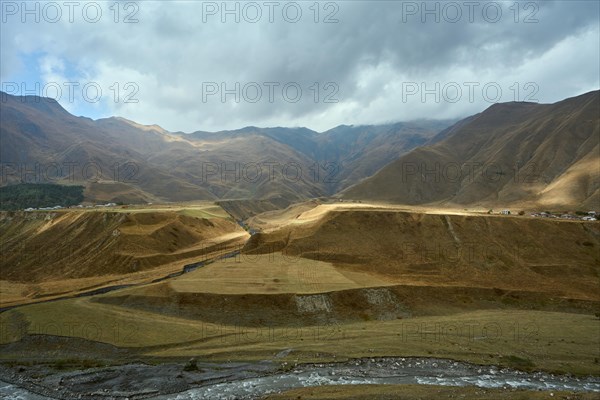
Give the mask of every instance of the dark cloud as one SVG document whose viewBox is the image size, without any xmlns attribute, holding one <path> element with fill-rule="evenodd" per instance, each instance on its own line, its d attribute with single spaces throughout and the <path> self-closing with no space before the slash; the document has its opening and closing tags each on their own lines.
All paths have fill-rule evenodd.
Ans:
<svg viewBox="0 0 600 400">
<path fill-rule="evenodd" d="M 260 1 L 262 16 L 255 24 L 244 20 L 244 16 L 253 18 L 252 8 L 236 23 L 230 14 L 224 24 L 219 15 L 203 15 L 203 11 L 222 2 L 137 2 L 136 24 L 115 23 L 108 3 L 101 3 L 104 17 L 95 24 L 77 18 L 73 24 L 64 18 L 57 23 L 24 23 L 10 15 L 2 26 L 2 81 L 8 81 L 18 73 L 20 59 L 32 53 L 40 54 L 40 64 L 49 55 L 67 64 L 70 74 L 58 71 L 40 76 L 40 80 L 58 79 L 99 82 L 104 88 L 116 83 L 134 82 L 139 86 L 138 103 L 124 104 L 106 100 L 104 106 L 107 111 L 146 123 L 158 123 L 171 130 L 221 129 L 249 125 L 305 125 L 319 130 L 343 123 L 368 123 L 428 117 L 457 117 L 479 111 L 490 104 L 480 91 L 472 101 L 464 93 L 457 103 L 444 98 L 438 102 L 432 94 L 423 100 L 419 94 L 406 98 L 406 84 L 423 84 L 428 88 L 466 82 L 497 83 L 503 90 L 501 101 L 513 100 L 515 92 L 511 87 L 517 81 L 522 99 L 526 84 L 533 82 L 538 88 L 536 98 L 541 101 L 553 101 L 598 87 L 599 3 L 590 1 L 557 1 L 519 2 L 517 15 L 514 1 L 476 2 L 471 20 L 468 2 L 321 2 L 317 24 L 311 2 L 298 2 L 303 14 L 299 22 L 291 23 L 283 18 L 281 9 L 290 2 L 281 2 L 274 14 L 274 23 L 269 22 L 268 8 Z M 233 90 L 239 81 L 241 102 L 235 103 L 231 94 L 223 104 L 219 95 L 210 96 L 203 102 L 203 91 L 211 81 Z M 291 83 L 299 85 L 303 94 L 298 102 L 287 101 L 280 88 Z M 278 83 L 273 101 L 269 102 L 269 88 L 264 82 Z M 255 95 L 253 81 L 262 89 L 261 101 L 251 102 Z M 423 14 L 423 4 L 430 9 L 438 7 L 438 23 L 435 14 Z M 571 72 L 578 68 L 578 75 L 557 81 L 557 77 Z M 337 23 L 321 23 L 334 10 Z M 120 19 L 133 10 L 120 9 Z M 327 97 L 339 100 L 335 103 L 324 102 Z M 494 23 L 499 8 L 503 15 Z"/>
</svg>

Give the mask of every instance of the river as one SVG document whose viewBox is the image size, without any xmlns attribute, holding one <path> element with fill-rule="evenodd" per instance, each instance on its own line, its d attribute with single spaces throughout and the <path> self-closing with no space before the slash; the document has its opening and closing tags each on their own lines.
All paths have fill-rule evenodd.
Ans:
<svg viewBox="0 0 600 400">
<path fill-rule="evenodd" d="M 159 395 L 147 398 L 158 400 L 233 399 L 255 399 L 269 394 L 296 388 L 329 385 L 392 384 L 416 384 L 448 386 L 476 386 L 486 388 L 513 388 L 533 390 L 554 391 L 600 392 L 600 377 L 578 377 L 537 372 L 526 372 L 493 366 L 484 366 L 444 359 L 387 357 L 359 359 L 338 363 L 301 364 L 285 372 L 277 372 L 246 378 L 236 377 L 219 382 L 208 383 L 179 393 Z M 13 385 L 0 382 L 0 397 L 10 400 L 24 399 L 43 400 L 53 398 L 38 395 Z M 110 390 L 103 393 L 103 397 L 110 396 Z"/>
</svg>

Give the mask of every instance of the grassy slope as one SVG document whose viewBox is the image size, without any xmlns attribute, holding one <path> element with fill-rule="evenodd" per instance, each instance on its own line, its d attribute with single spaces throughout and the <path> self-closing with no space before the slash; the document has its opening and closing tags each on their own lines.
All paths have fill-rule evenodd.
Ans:
<svg viewBox="0 0 600 400">
<path fill-rule="evenodd" d="M 435 286 L 441 285 L 492 288 L 543 292 L 561 297 L 598 301 L 598 279 L 600 275 L 600 224 L 596 222 L 589 223 L 539 219 L 515 216 L 511 217 L 479 215 L 442 215 L 434 213 L 407 212 L 391 208 L 356 205 L 347 209 L 324 205 L 305 212 L 280 229 L 253 236 L 245 249 L 249 254 L 283 251 L 288 254 L 332 263 L 342 271 L 369 273 L 397 284 Z"/>
<path fill-rule="evenodd" d="M 393 210 L 355 210 L 335 212 L 310 209 L 280 231 L 255 236 L 241 259 L 220 262 L 173 280 L 86 298 L 32 305 L 1 313 L 3 343 L 13 342 L 3 348 L 3 358 L 36 358 L 36 352 L 51 349 L 50 335 L 90 339 L 82 345 L 81 356 L 112 357 L 109 352 L 94 350 L 93 342 L 109 343 L 137 357 L 167 358 L 197 355 L 203 359 L 224 360 L 230 359 L 251 360 L 270 358 L 285 349 L 294 349 L 282 361 L 297 362 L 371 356 L 432 356 L 522 368 L 599 375 L 600 321 L 593 314 L 598 305 L 597 282 L 597 224 L 534 220 L 525 218 L 409 213 Z M 513 241 L 532 240 L 541 251 L 535 258 L 514 262 L 499 255 L 483 264 L 472 262 L 452 264 L 441 258 L 432 262 L 439 268 L 423 271 L 431 262 L 398 263 L 400 254 L 392 252 L 408 238 L 425 243 L 445 241 L 461 245 L 472 239 L 510 249 Z M 383 318 L 367 309 L 370 287 L 384 286 L 403 309 L 393 318 Z M 331 299 L 332 311 L 299 309 L 296 297 L 319 291 Z M 35 345 L 17 341 L 27 334 L 40 334 Z M 315 248 L 305 246 L 319 242 L 319 251 L 330 259 L 315 260 Z M 281 247 L 286 254 L 264 252 L 274 243 Z M 389 265 L 405 268 L 420 265 L 420 270 L 392 270 Z M 54 359 L 64 353 L 48 353 Z M 305 256 L 297 260 L 290 253 Z"/>
<path fill-rule="evenodd" d="M 210 203 L 193 206 L 130 209 L 118 208 L 95 210 L 2 214 L 0 220 L 0 238 L 3 244 L 3 255 L 0 266 L 0 302 L 5 305 L 36 301 L 110 284 L 145 282 L 180 270 L 186 264 L 199 261 L 241 246 L 248 235 L 220 208 Z"/>
<path fill-rule="evenodd" d="M 342 195 L 349 199 L 389 201 L 407 204 L 447 203 L 495 207 L 520 206 L 524 205 L 565 209 L 597 209 L 600 203 L 599 193 L 600 173 L 598 166 L 600 91 L 594 91 L 553 104 L 511 103 L 495 104 L 483 112 L 459 123 L 446 131 L 440 141 L 414 150 L 387 165 L 372 176 L 345 190 Z"/>
<path fill-rule="evenodd" d="M 235 315 L 231 315 L 230 324 L 221 324 L 96 303 L 85 298 L 51 303 L 32 305 L 0 314 L 3 328 L 1 338 L 3 343 L 14 342 L 26 333 L 75 337 L 111 344 L 127 350 L 138 357 L 179 358 L 197 356 L 204 360 L 256 360 L 272 358 L 282 350 L 294 349 L 280 361 L 297 362 L 317 362 L 359 357 L 390 356 L 415 356 L 449 358 L 483 364 L 497 364 L 523 369 L 534 369 L 581 374 L 600 374 L 598 360 L 600 356 L 599 320 L 590 315 L 551 312 L 504 310 L 468 312 L 446 316 L 430 316 L 388 321 L 368 321 L 340 324 L 310 325 L 295 327 L 273 327 L 257 324 L 249 326 L 235 324 Z M 2 349 L 3 359 L 39 359 L 51 342 L 40 341 L 36 347 L 26 344 Z M 83 344 L 80 350 L 80 357 L 93 356 L 98 359 L 111 358 L 110 352 L 93 353 L 93 346 Z M 63 357 L 60 352 L 46 355 L 50 360 Z"/>
</svg>

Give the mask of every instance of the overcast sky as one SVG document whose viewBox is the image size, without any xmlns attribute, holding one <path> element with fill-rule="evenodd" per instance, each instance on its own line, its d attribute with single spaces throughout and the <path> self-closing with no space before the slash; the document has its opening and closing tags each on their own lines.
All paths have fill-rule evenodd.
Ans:
<svg viewBox="0 0 600 400">
<path fill-rule="evenodd" d="M 196 1 L 178 2 L 29 2 L 25 11 L 22 2 L 2 1 L 1 70 L 2 91 L 44 95 L 57 98 L 69 112 L 94 118 L 121 116 L 145 124 L 158 124 L 171 131 L 221 130 L 250 126 L 305 126 L 322 132 L 340 124 L 369 124 L 425 118 L 459 118 L 481 111 L 498 101 L 524 101 L 553 102 L 599 88 L 600 55 L 599 2 L 595 1 L 404 2 L 398 1 L 278 2 L 204 2 Z"/>
</svg>

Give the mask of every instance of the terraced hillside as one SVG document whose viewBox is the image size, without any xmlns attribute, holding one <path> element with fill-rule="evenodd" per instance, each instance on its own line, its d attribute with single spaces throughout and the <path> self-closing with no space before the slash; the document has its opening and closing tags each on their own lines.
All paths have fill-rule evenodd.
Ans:
<svg viewBox="0 0 600 400">
<path fill-rule="evenodd" d="M 282 228 L 254 235 L 244 249 L 251 254 L 279 251 L 309 259 L 326 260 L 343 270 L 375 275 L 406 285 L 487 287 L 505 290 L 531 290 L 582 299 L 597 299 L 597 281 L 599 274 L 600 223 L 594 222 L 566 221 L 539 219 L 522 216 L 499 216 L 422 213 L 402 211 L 387 207 L 373 208 L 321 205 L 299 215 Z"/>
<path fill-rule="evenodd" d="M 199 357 L 203 360 L 260 360 L 276 358 L 282 362 L 338 360 L 350 357 L 397 356 L 437 357 L 522 368 L 576 373 L 597 374 L 598 344 L 596 311 L 600 302 L 597 290 L 600 224 L 593 222 L 552 221 L 521 217 L 493 216 L 420 210 L 410 212 L 404 209 L 370 204 L 300 204 L 286 210 L 258 215 L 253 219 L 270 228 L 250 237 L 241 253 L 230 258 L 217 260 L 193 271 L 161 281 L 90 296 L 22 306 L 0 313 L 3 328 L 0 341 L 4 359 L 56 361 L 55 346 L 76 365 L 97 359 L 112 364 L 134 359 L 159 360 Z M 145 260 L 144 268 L 152 268 L 151 260 L 170 261 L 177 254 L 197 254 L 193 243 L 182 241 L 182 248 L 170 248 L 168 239 L 177 231 L 204 232 L 205 220 L 189 223 L 185 214 L 205 214 L 207 210 L 187 210 L 147 213 L 108 213 L 107 222 L 121 214 L 120 237 L 132 244 L 137 231 L 144 233 L 148 241 L 166 253 L 142 257 L 132 245 L 127 252 L 132 260 Z M 214 224 L 215 233 L 224 234 L 224 225 Z M 534 233 L 544 230 L 551 233 L 542 237 Z M 152 271 L 166 272 L 166 267 L 158 267 Z"/>
<path fill-rule="evenodd" d="M 206 253 L 201 243 L 216 238 L 227 245 L 208 255 L 228 253 L 233 257 L 215 260 L 193 271 L 163 280 L 88 296 L 20 306 L 0 313 L 0 348 L 3 360 L 68 365 L 78 368 L 93 363 L 107 365 L 133 362 L 180 362 L 191 357 L 214 362 L 271 360 L 289 365 L 301 362 L 339 361 L 357 357 L 395 356 L 435 357 L 486 364 L 578 374 L 598 374 L 598 308 L 600 301 L 596 288 L 599 271 L 600 224 L 596 222 L 550 221 L 526 217 L 492 216 L 424 209 L 414 210 L 371 204 L 320 204 L 301 203 L 279 212 L 271 211 L 251 218 L 262 231 L 249 237 L 235 222 L 219 217 L 219 208 L 187 207 L 139 211 L 71 213 L 12 223 L 49 240 L 60 225 L 75 238 L 95 231 L 95 246 L 110 246 L 111 241 L 121 241 L 127 252 L 112 254 L 113 275 L 94 276 L 93 263 L 78 259 L 84 270 L 51 264 L 72 278 L 64 280 L 72 288 L 75 282 L 106 283 L 109 278 L 140 282 L 181 269 L 181 265 Z M 13 303 L 40 300 L 31 293 L 2 292 Z M 51 284 L 37 283 L 38 288 L 54 295 L 61 286 L 56 280 Z M 50 270 L 32 268 L 34 277 L 51 276 Z M 229 244 L 247 243 L 239 254 Z M 131 272 L 131 262 L 137 261 L 139 272 Z M 13 268 L 10 276 L 26 279 Z"/>
<path fill-rule="evenodd" d="M 252 221 L 288 221 L 279 228 L 253 235 L 236 258 L 218 262 L 172 280 L 114 293 L 97 299 L 101 303 L 218 323 L 267 324 L 271 326 L 302 325 L 320 323 L 342 323 L 364 320 L 386 320 L 423 315 L 440 315 L 468 310 L 517 308 L 592 313 L 600 300 L 596 289 L 599 272 L 600 223 L 542 220 L 525 217 L 438 214 L 401 211 L 390 207 L 318 205 L 304 203 L 286 210 L 255 217 Z M 541 231 L 552 233 L 541 237 L 534 233 Z"/>
<path fill-rule="evenodd" d="M 20 212 L 0 214 L 0 237 L 3 247 L 0 269 L 1 289 L 1 302 L 3 306 L 46 299 L 52 297 L 104 286 L 140 282 L 146 282 L 181 269 L 185 263 L 197 262 L 210 256 L 241 246 L 249 235 L 219 207 L 209 203 L 200 206 L 184 208 L 144 209 L 133 210 L 117 208 L 105 210 L 75 210 L 52 212 Z"/>
</svg>

